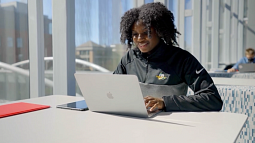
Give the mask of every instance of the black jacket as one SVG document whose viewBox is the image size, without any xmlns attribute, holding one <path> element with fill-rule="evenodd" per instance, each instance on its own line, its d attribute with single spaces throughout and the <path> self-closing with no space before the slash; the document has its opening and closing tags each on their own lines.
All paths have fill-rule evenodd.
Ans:
<svg viewBox="0 0 255 143">
<path fill-rule="evenodd" d="M 193 90 L 195 95 L 186 96 L 186 94 L 182 95 L 173 95 L 173 93 L 169 93 L 162 97 L 164 101 L 166 111 L 217 111 L 221 110 L 223 104 L 218 92 L 210 76 L 207 72 L 197 60 L 195 57 L 188 52 L 177 47 L 167 45 L 161 41 L 151 52 L 151 54 L 141 53 L 139 49 L 137 48 L 129 50 L 122 58 L 117 68 L 114 72 L 114 74 L 128 74 L 137 75 L 139 82 L 156 85 L 166 85 L 171 86 L 178 85 L 182 84 L 187 87 L 188 86 Z"/>
</svg>

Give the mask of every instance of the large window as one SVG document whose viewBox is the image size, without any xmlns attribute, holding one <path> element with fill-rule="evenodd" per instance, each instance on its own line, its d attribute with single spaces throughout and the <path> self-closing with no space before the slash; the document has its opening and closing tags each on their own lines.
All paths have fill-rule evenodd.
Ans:
<svg viewBox="0 0 255 143">
<path fill-rule="evenodd" d="M 119 34 L 120 20 L 121 16 L 128 10 L 134 7 L 135 3 L 134 1 L 126 0 L 109 0 L 105 1 L 97 0 L 75 0 L 75 34 L 76 54 L 76 58 L 82 60 L 95 64 L 104 68 L 110 71 L 114 71 L 118 64 L 126 49 L 120 42 L 120 32 Z M 96 72 L 103 72 L 98 69 L 93 68 L 88 65 L 82 64 L 78 64 L 79 72 L 91 71 Z"/>
<path fill-rule="evenodd" d="M 80 61 L 76 63 L 76 72 L 97 72 L 101 73 L 107 71 L 110 73 L 115 70 L 122 57 L 126 51 L 126 47 L 120 43 L 120 32 L 119 32 L 121 16 L 128 10 L 132 8 L 136 5 L 136 1 L 126 0 L 75 0 L 75 31 L 76 59 Z M 101 68 L 94 68 L 93 64 L 98 66 Z M 78 88 L 76 88 L 77 93 L 80 93 Z"/>
<path fill-rule="evenodd" d="M 165 4 L 169 10 L 173 12 L 175 19 L 175 24 L 181 33 L 178 41 L 181 47 L 189 51 L 196 56 L 201 55 L 203 64 L 207 70 L 220 68 L 221 70 L 227 64 L 236 62 L 242 56 L 241 51 L 249 47 L 254 48 L 254 22 L 253 14 L 255 10 L 251 8 L 255 3 L 253 0 L 235 1 L 237 0 L 205 0 L 201 1 L 191 0 L 164 0 Z M 75 40 L 76 72 L 103 72 L 107 71 L 110 73 L 115 70 L 121 58 L 126 53 L 126 47 L 120 43 L 120 34 L 119 32 L 121 16 L 128 10 L 144 3 L 152 2 L 155 0 L 75 0 L 75 21 L 75 31 Z M 29 66 L 29 42 L 28 25 L 28 9 L 27 0 L 1 0 L 0 5 L 0 101 L 8 101 L 29 98 L 29 70 L 34 68 Z M 52 8 L 52 4 L 56 1 L 48 0 L 43 0 L 44 44 L 45 68 L 45 79 L 49 81 L 45 85 L 45 95 L 53 94 L 53 84 L 47 84 L 53 81 L 53 48 L 52 43 L 59 43 L 52 40 L 52 31 L 56 30 L 56 25 L 52 25 L 52 11 L 58 9 L 58 3 Z M 60 19 L 61 23 L 67 22 Z M 63 34 L 69 33 L 64 30 Z M 201 33 L 195 36 L 194 33 Z"/>
<path fill-rule="evenodd" d="M 29 98 L 29 69 L 28 65 L 23 65 L 18 62 L 28 60 L 29 47 L 28 44 L 28 8 L 26 0 L 19 1 L 11 0 L 2 0 L 0 3 L 0 35 L 1 39 L 0 52 L 1 53 L 0 60 L 0 102 L 4 102 L 16 100 Z"/>
<path fill-rule="evenodd" d="M 17 38 L 17 48 L 22 48 L 23 46 L 22 38 Z"/>
<path fill-rule="evenodd" d="M 7 47 L 9 48 L 13 48 L 13 44 L 14 46 L 13 41 L 13 37 L 7 37 Z"/>
</svg>

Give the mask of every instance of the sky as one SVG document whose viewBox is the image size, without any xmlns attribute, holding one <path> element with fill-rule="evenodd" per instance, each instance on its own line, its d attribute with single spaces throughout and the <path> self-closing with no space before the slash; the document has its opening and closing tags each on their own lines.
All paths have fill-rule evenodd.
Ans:
<svg viewBox="0 0 255 143">
<path fill-rule="evenodd" d="M 52 19 L 52 0 L 43 0 L 43 14 L 48 16 L 49 19 Z"/>
<path fill-rule="evenodd" d="M 99 21 L 98 14 L 99 16 L 98 3 L 101 1 L 99 0 L 91 0 L 91 7 L 91 12 L 90 20 L 89 20 L 92 26 L 91 27 L 90 32 L 91 30 L 90 40 L 95 41 L 93 42 L 99 43 L 99 38 L 98 34 L 100 34 L 100 32 L 98 26 Z M 192 27 L 192 18 L 190 17 L 186 17 L 185 20 L 185 34 L 184 38 L 186 42 L 187 45 L 191 46 L 192 38 L 191 39 Z M 48 16 L 49 19 L 52 19 L 52 0 L 43 0 L 43 11 L 44 15 Z M 167 0 L 172 2 L 173 6 L 168 6 L 169 8 L 173 13 L 175 17 L 175 24 L 177 28 L 178 20 L 178 13 L 177 8 L 178 4 L 178 0 Z M 185 0 L 185 9 L 192 9 L 192 0 Z M 27 3 L 27 0 L 0 0 L 1 3 L 6 3 L 16 1 L 24 3 Z M 81 41 L 83 35 L 81 33 L 77 33 L 76 31 L 76 36 L 77 40 L 75 41 Z M 153 0 L 145 0 L 145 3 L 149 3 L 154 1 Z M 82 43 L 83 42 L 76 42 L 76 45 L 78 45 Z M 125 3 L 123 2 L 128 0 L 121 0 L 123 4 Z M 124 5 L 122 5 L 122 6 L 124 9 Z M 128 7 L 130 8 L 130 4 Z"/>
</svg>

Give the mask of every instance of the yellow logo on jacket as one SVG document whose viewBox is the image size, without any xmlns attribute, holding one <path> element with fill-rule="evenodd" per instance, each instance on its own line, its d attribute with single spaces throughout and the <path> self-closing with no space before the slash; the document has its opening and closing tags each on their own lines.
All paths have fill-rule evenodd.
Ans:
<svg viewBox="0 0 255 143">
<path fill-rule="evenodd" d="M 164 77 L 166 76 L 162 73 L 161 73 L 157 76 L 155 76 L 159 79 L 157 80 L 164 80 L 168 77 Z"/>
</svg>

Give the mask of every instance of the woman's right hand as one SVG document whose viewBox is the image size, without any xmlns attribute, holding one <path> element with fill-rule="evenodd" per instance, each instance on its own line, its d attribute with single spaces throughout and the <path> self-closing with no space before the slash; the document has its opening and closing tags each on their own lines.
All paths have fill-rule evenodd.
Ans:
<svg viewBox="0 0 255 143">
<path fill-rule="evenodd" d="M 157 110 L 157 109 L 161 110 L 161 109 L 165 108 L 164 100 L 161 98 L 157 98 L 150 96 L 146 96 L 145 98 L 144 96 L 144 101 L 147 109 L 148 108 L 150 107 L 149 111 L 152 112 Z"/>
</svg>

